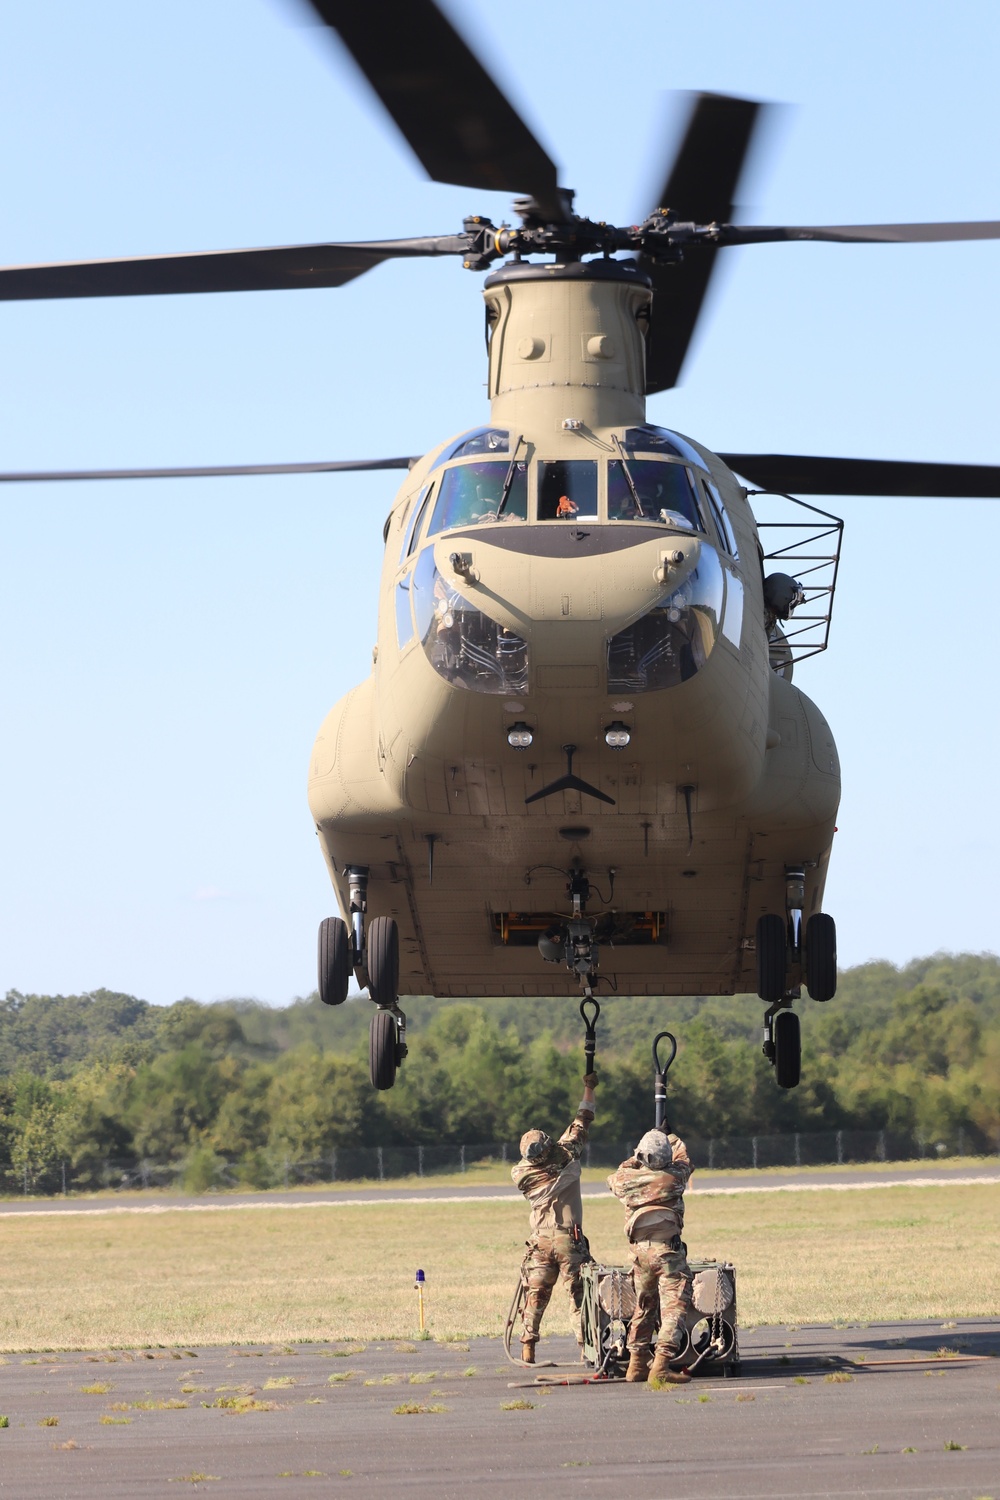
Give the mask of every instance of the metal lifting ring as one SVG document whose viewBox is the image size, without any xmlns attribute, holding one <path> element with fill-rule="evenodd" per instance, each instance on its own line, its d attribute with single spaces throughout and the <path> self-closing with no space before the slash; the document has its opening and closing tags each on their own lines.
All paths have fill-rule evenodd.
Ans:
<svg viewBox="0 0 1000 1500">
<path fill-rule="evenodd" d="M 589 996 L 580 1001 L 579 1010 L 585 1026 L 585 1069 L 588 1074 L 594 1073 L 595 1069 L 596 1037 L 596 1024 L 600 1014 L 600 1004 L 595 998 Z M 588 1015 L 588 1007 L 593 1007 L 593 1015 Z"/>
<path fill-rule="evenodd" d="M 588 1040 L 596 1036 L 596 1024 L 599 1018 L 601 1009 L 599 1002 L 594 997 L 587 997 L 580 1002 L 579 1010 L 584 1022 Z M 587 1015 L 587 1006 L 593 1006 L 593 1017 Z"/>
<path fill-rule="evenodd" d="M 677 1040 L 668 1030 L 658 1034 L 654 1039 L 652 1047 L 654 1066 L 656 1073 L 664 1078 L 676 1057 L 677 1051 Z M 670 1055 L 665 1064 L 661 1064 L 658 1054 L 659 1043 L 665 1038 L 671 1043 L 671 1050 Z"/>
</svg>

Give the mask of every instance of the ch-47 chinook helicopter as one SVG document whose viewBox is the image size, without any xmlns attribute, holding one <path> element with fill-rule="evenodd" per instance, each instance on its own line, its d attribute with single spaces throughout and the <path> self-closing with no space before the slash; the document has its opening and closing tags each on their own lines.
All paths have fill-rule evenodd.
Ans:
<svg viewBox="0 0 1000 1500">
<path fill-rule="evenodd" d="M 408 471 L 386 523 L 377 654 L 371 674 L 329 713 L 313 748 L 308 798 L 341 911 L 319 929 L 319 995 L 329 1005 L 345 1001 L 352 971 L 373 1002 L 370 1053 L 373 1086 L 390 1088 L 406 1049 L 400 995 L 600 995 L 602 986 L 650 996 L 756 991 L 765 1003 L 765 1049 L 784 1088 L 800 1078 L 799 992 L 827 1001 L 836 991 L 836 928 L 821 904 L 840 790 L 836 745 L 822 713 L 791 681 L 803 631 L 823 649 L 836 571 L 840 522 L 808 506 L 814 536 L 805 553 L 777 545 L 770 571 L 743 477 L 760 490 L 804 494 L 1000 496 L 1000 467 L 709 452 L 699 442 L 646 422 L 645 397 L 676 385 L 720 248 L 773 241 L 914 242 L 1000 238 L 1000 223 L 752 228 L 729 221 L 761 106 L 746 100 L 702 94 L 646 220 L 623 228 L 578 216 L 554 164 L 433 0 L 311 0 L 318 18 L 339 35 L 433 180 L 517 194 L 518 228 L 470 216 L 453 235 L 12 267 L 0 270 L 0 301 L 342 286 L 389 258 L 453 255 L 485 278 L 490 420 L 413 459 L 0 476 L 20 480 L 388 469 Z"/>
</svg>

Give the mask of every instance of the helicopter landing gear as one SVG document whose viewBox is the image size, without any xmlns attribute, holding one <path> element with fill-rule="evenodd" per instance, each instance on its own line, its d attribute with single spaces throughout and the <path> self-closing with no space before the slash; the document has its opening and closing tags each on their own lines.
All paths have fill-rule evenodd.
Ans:
<svg viewBox="0 0 1000 1500">
<path fill-rule="evenodd" d="M 318 988 L 320 1000 L 327 1005 L 340 1005 L 347 999 L 351 964 L 351 940 L 346 924 L 341 918 L 326 918 L 320 924 L 318 938 Z"/>
<path fill-rule="evenodd" d="M 394 918 L 376 917 L 368 924 L 366 950 L 369 993 L 373 1002 L 381 1008 L 393 1009 L 398 1001 L 399 972 L 399 952 L 398 927 Z"/>
<path fill-rule="evenodd" d="M 369 1048 L 370 1080 L 375 1089 L 386 1090 L 394 1085 L 398 1067 L 407 1054 L 406 1035 L 406 1017 L 399 1007 L 399 943 L 398 926 L 394 918 L 379 916 L 366 923 L 368 878 L 368 867 L 351 865 L 344 871 L 349 881 L 351 930 L 347 944 L 349 964 L 354 968 L 359 984 L 368 988 L 371 999 L 378 1008 L 370 1023 Z"/>
<path fill-rule="evenodd" d="M 407 1054 L 405 1035 L 406 1018 L 397 1005 L 392 1008 L 380 1008 L 372 1018 L 370 1025 L 369 1048 L 370 1080 L 374 1088 L 385 1091 L 393 1087 L 398 1067 Z"/>
<path fill-rule="evenodd" d="M 776 1082 L 780 1088 L 791 1089 L 799 1084 L 801 1072 L 801 1037 L 799 1016 L 791 1009 L 791 999 L 784 998 L 769 1007 L 765 1014 L 763 1052 L 775 1069 Z"/>
<path fill-rule="evenodd" d="M 816 913 L 808 919 L 805 930 L 804 957 L 805 982 L 810 998 L 820 1002 L 825 1002 L 833 998 L 837 984 L 836 929 L 834 920 L 828 913 Z"/>
<path fill-rule="evenodd" d="M 369 1054 L 371 1083 L 376 1089 L 385 1090 L 394 1086 L 397 1068 L 408 1052 L 405 1040 L 406 1019 L 398 1004 L 399 970 L 399 944 L 397 923 L 392 917 L 374 917 L 367 927 L 366 964 L 370 997 L 379 1008 L 371 1021 Z"/>
<path fill-rule="evenodd" d="M 776 1082 L 781 1089 L 790 1089 L 799 1085 L 801 1070 L 801 1041 L 799 1016 L 793 1011 L 789 1009 L 780 1011 L 775 1015 L 772 1025 L 772 1034 L 775 1053 L 774 1062 Z"/>
<path fill-rule="evenodd" d="M 788 960 L 788 930 L 785 920 L 776 913 L 768 913 L 757 919 L 756 931 L 757 991 L 760 998 L 773 1004 L 781 1001 L 787 989 L 786 979 Z"/>
</svg>

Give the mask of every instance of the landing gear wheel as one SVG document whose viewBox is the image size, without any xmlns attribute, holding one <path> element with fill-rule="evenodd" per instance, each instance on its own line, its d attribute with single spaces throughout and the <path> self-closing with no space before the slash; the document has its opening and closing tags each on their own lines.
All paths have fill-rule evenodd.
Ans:
<svg viewBox="0 0 1000 1500">
<path fill-rule="evenodd" d="M 394 1007 L 398 999 L 399 971 L 399 951 L 398 928 L 395 918 L 375 917 L 369 922 L 367 932 L 367 965 L 371 999 L 380 1007 Z"/>
<path fill-rule="evenodd" d="M 801 1068 L 801 1041 L 799 1016 L 792 1010 L 781 1010 L 774 1016 L 772 1024 L 775 1075 L 778 1086 L 784 1089 L 790 1089 L 799 1085 Z"/>
<path fill-rule="evenodd" d="M 399 1048 L 397 1023 L 391 1011 L 379 1009 L 371 1019 L 369 1056 L 370 1066 L 370 1079 L 373 1087 L 379 1090 L 388 1090 L 394 1086 L 399 1058 Z"/>
<path fill-rule="evenodd" d="M 829 1001 L 836 994 L 837 980 L 836 930 L 834 919 L 827 913 L 816 913 L 809 918 L 805 932 L 805 977 L 807 990 L 812 999 L 822 1002 Z"/>
<path fill-rule="evenodd" d="M 779 914 L 771 913 L 759 917 L 756 926 L 756 949 L 758 992 L 760 998 L 772 1004 L 784 996 L 786 988 L 787 956 L 787 929 L 785 920 Z"/>
<path fill-rule="evenodd" d="M 350 971 L 350 939 L 346 923 L 339 918 L 327 918 L 322 921 L 319 928 L 318 945 L 318 988 L 321 1001 L 327 1005 L 340 1005 L 347 999 Z"/>
</svg>

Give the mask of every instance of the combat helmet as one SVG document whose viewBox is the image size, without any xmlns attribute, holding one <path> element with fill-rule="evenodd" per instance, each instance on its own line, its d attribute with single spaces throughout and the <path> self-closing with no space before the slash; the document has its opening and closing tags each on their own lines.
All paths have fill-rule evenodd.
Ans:
<svg viewBox="0 0 1000 1500">
<path fill-rule="evenodd" d="M 519 1147 L 522 1159 L 534 1163 L 542 1161 L 550 1152 L 552 1148 L 552 1140 L 546 1132 L 536 1129 L 526 1131 L 520 1139 Z"/>
<path fill-rule="evenodd" d="M 673 1153 L 671 1145 L 666 1133 L 658 1129 L 653 1129 L 645 1133 L 636 1146 L 634 1155 L 642 1164 L 654 1171 L 666 1170 L 672 1163 Z"/>
</svg>

